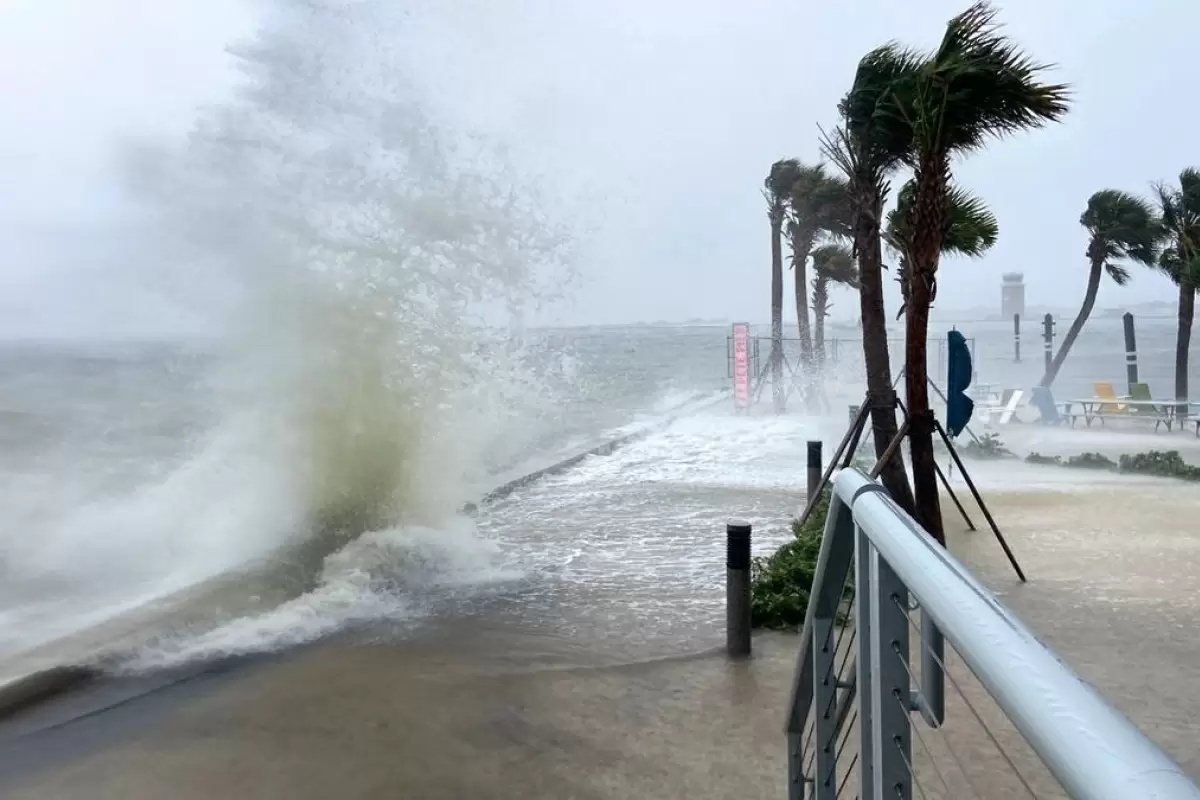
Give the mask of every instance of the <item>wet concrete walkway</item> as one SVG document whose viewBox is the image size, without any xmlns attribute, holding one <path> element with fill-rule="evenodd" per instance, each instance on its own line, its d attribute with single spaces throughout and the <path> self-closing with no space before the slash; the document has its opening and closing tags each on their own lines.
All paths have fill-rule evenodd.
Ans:
<svg viewBox="0 0 1200 800">
<path fill-rule="evenodd" d="M 785 797 L 783 724 L 796 646 L 794 636 L 770 635 L 756 639 L 757 658 L 733 665 L 717 653 L 624 665 L 588 666 L 590 643 L 477 618 L 449 625 L 403 643 L 362 645 L 342 639 L 204 675 L 146 684 L 110 683 L 0 725 L 0 797 L 20 799 L 281 798 L 668 798 Z M 1200 619 L 1200 533 L 1195 533 L 1194 487 L 1169 481 L 1071 491 L 994 492 L 988 499 L 1032 581 L 1017 586 L 989 533 L 954 535 L 951 546 L 1059 653 L 1193 774 L 1200 774 L 1200 639 L 1194 634 Z M 1017 785 L 979 796 L 1027 797 Z"/>
</svg>

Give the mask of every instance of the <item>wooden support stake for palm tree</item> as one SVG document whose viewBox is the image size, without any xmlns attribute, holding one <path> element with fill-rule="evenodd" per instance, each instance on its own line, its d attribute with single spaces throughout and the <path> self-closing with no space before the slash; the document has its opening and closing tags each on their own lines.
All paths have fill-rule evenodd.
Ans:
<svg viewBox="0 0 1200 800">
<path fill-rule="evenodd" d="M 972 494 L 1009 562 L 1022 583 L 1026 582 L 1026 577 L 1007 542 L 996 523 L 970 475 L 941 424 L 935 418 L 934 425 L 967 483 Z"/>
<path fill-rule="evenodd" d="M 841 469 L 849 466 L 866 421 L 869 410 L 868 406 L 864 405 L 856 418 L 847 430 L 837 449 L 826 468 L 814 492 L 807 498 L 805 507 L 799 518 L 799 523 L 801 527 L 806 523 L 816 505 L 818 499 L 827 487 L 834 471 L 839 467 L 839 463 L 845 454 L 846 461 L 841 465 Z"/>
<path fill-rule="evenodd" d="M 927 376 L 928 384 L 944 403 L 949 407 L 949 401 L 945 394 L 931 377 Z M 968 425 L 964 428 L 977 445 L 982 444 L 980 439 Z M 905 369 L 902 367 L 895 379 L 896 384 L 905 376 Z M 902 403 L 900 405 L 902 411 L 906 412 Z"/>
<path fill-rule="evenodd" d="M 996 539 L 1021 583 L 1027 582 L 1026 576 L 1005 538 L 998 527 L 988 508 L 956 450 L 940 423 L 935 418 L 934 426 L 966 481 L 974 499 L 987 520 Z M 877 477 L 884 461 L 895 457 L 904 438 L 912 436 L 909 421 L 907 417 L 901 425 L 896 437 L 888 445 L 883 456 L 875 465 L 870 473 L 872 477 Z M 943 473 L 938 468 L 937 474 L 971 530 L 976 530 L 961 503 L 951 489 Z M 945 546 L 944 539 L 938 542 Z"/>
<path fill-rule="evenodd" d="M 821 496 L 829 484 L 835 469 L 850 467 L 857 452 L 859 442 L 865 429 L 870 410 L 869 404 L 864 404 L 848 428 L 816 487 L 806 499 L 806 505 L 799 518 L 801 527 L 806 523 Z M 961 459 L 942 426 L 935 420 L 935 427 L 968 485 L 974 499 L 987 520 L 992 531 L 1020 581 L 1026 583 L 1026 577 Z M 868 474 L 878 480 L 887 463 L 898 463 L 902 470 L 903 465 L 899 450 L 905 438 L 910 435 L 909 421 L 906 414 L 893 439 L 887 442 Z M 937 475 L 971 531 L 977 529 L 943 473 L 938 466 Z M 904 405 L 897 401 L 898 408 L 904 413 Z"/>
<path fill-rule="evenodd" d="M 975 531 L 976 528 L 950 484 L 947 477 L 935 461 L 935 468 L 937 476 L 945 490 L 952 500 L 967 526 L 970 531 Z M 897 400 L 898 407 L 905 421 L 901 428 L 905 433 L 908 429 L 907 425 L 908 419 L 907 410 L 902 402 Z M 936 385 L 933 385 L 933 389 L 937 389 Z"/>
</svg>

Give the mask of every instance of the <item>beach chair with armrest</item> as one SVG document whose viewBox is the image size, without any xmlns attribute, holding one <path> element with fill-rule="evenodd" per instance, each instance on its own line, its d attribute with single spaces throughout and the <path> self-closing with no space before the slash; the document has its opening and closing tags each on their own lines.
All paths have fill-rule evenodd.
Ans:
<svg viewBox="0 0 1200 800">
<path fill-rule="evenodd" d="M 1067 405 L 1056 403 L 1048 387 L 1038 386 L 1032 389 L 1030 402 L 1039 411 L 1040 417 L 1039 422 L 1043 424 L 1052 425 L 1068 422 L 1073 425 L 1077 416 L 1066 412 Z"/>
<path fill-rule="evenodd" d="M 1170 422 L 1168 418 L 1168 411 L 1159 404 L 1149 409 L 1143 405 L 1132 405 L 1129 409 L 1129 415 L 1136 417 L 1140 420 L 1154 420 L 1154 432 L 1158 433 L 1158 426 L 1165 424 L 1170 428 Z M 1146 384 L 1140 383 L 1129 384 L 1129 399 L 1135 399 L 1135 401 L 1151 401 L 1154 397 L 1150 390 L 1150 384 Z"/>
<path fill-rule="evenodd" d="M 1139 418 L 1153 419 L 1155 423 L 1155 433 L 1161 425 L 1166 425 L 1169 431 L 1173 421 L 1167 408 L 1163 405 L 1155 405 L 1151 407 L 1130 407 L 1130 414 Z M 1130 383 L 1130 399 L 1140 401 L 1152 401 L 1153 397 L 1148 383 L 1142 382 Z M 1197 423 L 1200 429 L 1200 419 Z"/>
<path fill-rule="evenodd" d="M 1086 421 L 1089 427 L 1094 420 L 1099 419 L 1103 426 L 1107 418 L 1123 418 L 1128 416 L 1129 409 L 1125 404 L 1119 402 L 1121 398 L 1117 396 L 1112 382 L 1097 381 L 1093 383 L 1093 396 L 1098 399 L 1111 402 L 1094 403 L 1090 409 L 1085 408 L 1084 413 Z"/>
<path fill-rule="evenodd" d="M 1001 399 L 997 400 L 995 393 L 991 393 L 985 398 L 976 400 L 974 416 L 982 421 L 985 426 L 991 426 L 994 417 L 1000 414 L 1003 410 L 1003 406 L 1012 391 L 1007 389 L 1003 391 Z"/>
<path fill-rule="evenodd" d="M 998 423 L 1002 425 L 1007 424 L 1013 419 L 1016 410 L 1024 395 L 1024 391 L 1019 388 L 1014 390 L 1005 390 L 1006 394 Z"/>
</svg>

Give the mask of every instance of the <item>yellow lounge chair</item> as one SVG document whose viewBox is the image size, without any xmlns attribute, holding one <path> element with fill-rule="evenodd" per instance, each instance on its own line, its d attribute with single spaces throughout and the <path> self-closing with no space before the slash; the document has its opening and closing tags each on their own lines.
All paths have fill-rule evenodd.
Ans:
<svg viewBox="0 0 1200 800">
<path fill-rule="evenodd" d="M 1125 404 L 1118 402 L 1121 398 L 1116 395 L 1112 382 L 1107 382 L 1095 381 L 1093 385 L 1095 397 L 1114 401 L 1102 403 L 1098 408 L 1098 414 L 1123 414 L 1127 412 L 1128 408 Z"/>
</svg>

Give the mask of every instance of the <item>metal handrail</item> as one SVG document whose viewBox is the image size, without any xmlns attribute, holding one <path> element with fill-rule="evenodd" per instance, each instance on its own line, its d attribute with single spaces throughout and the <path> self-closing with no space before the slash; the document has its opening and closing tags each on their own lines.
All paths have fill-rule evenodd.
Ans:
<svg viewBox="0 0 1200 800">
<path fill-rule="evenodd" d="M 1200 791 L 1184 771 L 1054 654 L 948 551 L 940 546 L 869 477 L 857 469 L 845 469 L 833 481 L 829 515 L 806 622 L 788 726 L 790 738 L 801 732 L 813 700 L 814 635 L 829 618 L 828 602 L 820 609 L 820 598 L 832 596 L 828 585 L 840 587 L 851 562 L 846 552 L 858 535 L 920 603 L 921 610 L 955 649 L 1070 796 L 1084 800 L 1172 798 L 1200 800 Z M 868 703 L 859 671 L 858 701 Z M 825 575 L 831 564 L 842 575 Z M 859 581 L 864 580 L 860 552 Z M 865 586 L 856 587 L 862 599 Z"/>
</svg>

